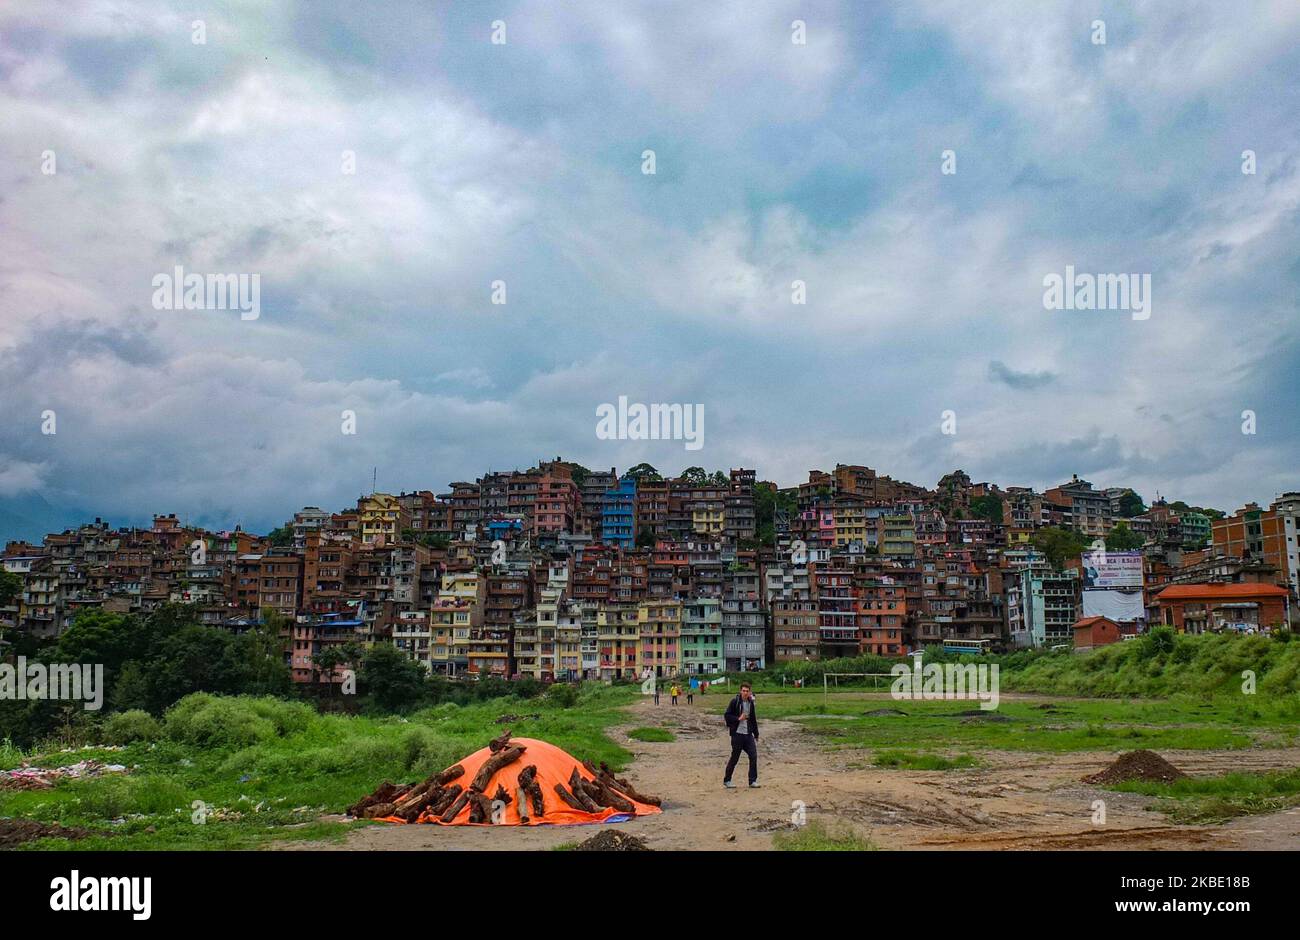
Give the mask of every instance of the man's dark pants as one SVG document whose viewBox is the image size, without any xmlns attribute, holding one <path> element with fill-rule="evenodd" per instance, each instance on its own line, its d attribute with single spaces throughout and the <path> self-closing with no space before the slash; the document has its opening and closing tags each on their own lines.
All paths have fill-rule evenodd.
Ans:
<svg viewBox="0 0 1300 940">
<path fill-rule="evenodd" d="M 731 755 L 725 770 L 724 781 L 730 781 L 742 751 L 748 755 L 749 761 L 748 781 L 751 784 L 757 781 L 758 774 L 757 767 L 757 751 L 756 742 L 753 734 L 738 734 L 733 731 L 731 735 L 732 749 Z"/>
</svg>

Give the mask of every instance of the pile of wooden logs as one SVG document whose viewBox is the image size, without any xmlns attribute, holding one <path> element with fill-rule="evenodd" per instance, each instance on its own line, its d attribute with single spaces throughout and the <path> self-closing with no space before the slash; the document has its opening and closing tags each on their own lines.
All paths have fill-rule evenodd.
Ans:
<svg viewBox="0 0 1300 940">
<path fill-rule="evenodd" d="M 358 818 L 372 818 L 398 817 L 408 822 L 414 822 L 427 809 L 437 812 L 444 810 L 463 797 L 463 787 L 453 781 L 463 776 L 466 771 L 458 764 L 417 784 L 396 786 L 390 782 L 385 782 L 374 792 L 347 809 L 348 815 Z"/>
<path fill-rule="evenodd" d="M 588 761 L 583 761 L 584 768 L 596 779 L 590 780 L 583 777 L 575 765 L 570 775 L 568 789 L 561 783 L 555 784 L 555 790 L 562 800 L 572 808 L 592 813 L 599 813 L 603 807 L 611 807 L 622 813 L 636 814 L 633 801 L 656 806 L 662 805 L 660 798 L 639 793 L 626 778 L 617 778 L 603 761 L 598 769 Z"/>
<path fill-rule="evenodd" d="M 493 822 L 494 803 L 506 807 L 516 800 L 522 824 L 545 817 L 545 801 L 535 765 L 527 765 L 518 773 L 516 793 L 511 794 L 500 781 L 491 797 L 486 790 L 500 770 L 520 760 L 527 746 L 510 741 L 510 729 L 488 743 L 490 755 L 467 786 L 454 782 L 465 776 L 464 766 L 457 764 L 418 783 L 400 786 L 387 782 L 347 809 L 349 816 L 369 819 L 395 817 L 414 823 L 424 815 L 435 816 L 445 823 L 451 823 L 468 804 L 470 808 L 469 822 Z M 598 768 L 585 760 L 582 764 L 595 779 L 587 781 L 574 766 L 567 788 L 559 782 L 553 787 L 561 800 L 571 808 L 597 814 L 606 806 L 624 813 L 636 813 L 632 800 L 659 807 L 659 798 L 641 794 L 624 778 L 617 778 L 604 762 Z"/>
</svg>

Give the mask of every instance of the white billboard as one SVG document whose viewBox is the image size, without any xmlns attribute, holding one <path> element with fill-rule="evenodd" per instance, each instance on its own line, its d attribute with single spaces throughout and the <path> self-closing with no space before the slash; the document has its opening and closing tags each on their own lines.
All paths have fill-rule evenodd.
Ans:
<svg viewBox="0 0 1300 940">
<path fill-rule="evenodd" d="M 1140 588 L 1143 584 L 1143 557 L 1141 551 L 1114 551 L 1099 550 L 1083 552 L 1082 556 L 1084 588 Z"/>
</svg>

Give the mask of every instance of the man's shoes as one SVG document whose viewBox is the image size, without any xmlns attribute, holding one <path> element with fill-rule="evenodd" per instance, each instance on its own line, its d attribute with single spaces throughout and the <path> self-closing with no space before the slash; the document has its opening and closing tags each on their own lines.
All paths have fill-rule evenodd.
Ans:
<svg viewBox="0 0 1300 940">
<path fill-rule="evenodd" d="M 729 780 L 723 781 L 723 786 L 726 788 L 735 788 L 735 784 Z"/>
<path fill-rule="evenodd" d="M 759 788 L 760 784 L 756 781 L 748 784 L 749 788 Z"/>
</svg>

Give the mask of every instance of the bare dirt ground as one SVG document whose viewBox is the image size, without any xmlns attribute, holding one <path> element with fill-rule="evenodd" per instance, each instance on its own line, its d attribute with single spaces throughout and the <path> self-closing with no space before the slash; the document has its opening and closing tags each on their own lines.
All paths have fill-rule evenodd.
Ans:
<svg viewBox="0 0 1300 940">
<path fill-rule="evenodd" d="M 869 751 L 828 749 L 795 722 L 763 719 L 759 744 L 761 788 L 745 788 L 745 757 L 735 771 L 736 790 L 723 789 L 721 780 L 730 744 L 720 716 L 705 713 L 699 704 L 670 706 L 665 697 L 661 706 L 645 700 L 628 708 L 629 722 L 611 730 L 611 736 L 637 756 L 626 773 L 639 789 L 664 798 L 664 814 L 616 824 L 657 850 L 769 850 L 775 831 L 790 830 L 797 801 L 803 804 L 807 819 L 852 827 L 884 849 L 1060 849 L 1241 849 L 1294 850 L 1300 847 L 1300 809 L 1243 818 L 1218 826 L 1177 826 L 1151 809 L 1149 797 L 1110 791 L 1082 783 L 1079 778 L 1102 769 L 1114 759 L 1115 752 L 1079 752 L 1063 754 L 981 751 L 983 768 L 945 771 L 912 771 L 869 767 Z M 589 838 L 599 827 L 460 827 L 376 825 L 352 831 L 342 844 L 287 843 L 277 849 L 390 850 L 543 850 Z M 1162 751 L 1162 756 L 1191 775 L 1300 767 L 1300 747 L 1227 751 Z M 658 724 L 675 732 L 675 742 L 645 743 L 627 738 L 628 729 Z M 1106 824 L 1092 824 L 1092 803 L 1099 799 L 1106 802 Z"/>
</svg>

